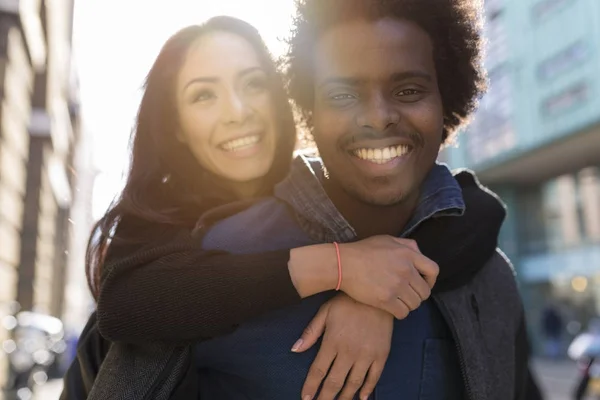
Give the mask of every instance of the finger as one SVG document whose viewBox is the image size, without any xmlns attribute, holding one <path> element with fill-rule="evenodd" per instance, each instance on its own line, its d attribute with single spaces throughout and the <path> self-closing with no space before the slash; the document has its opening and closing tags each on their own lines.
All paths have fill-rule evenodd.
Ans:
<svg viewBox="0 0 600 400">
<path fill-rule="evenodd" d="M 429 285 L 425 279 L 416 271 L 415 271 L 414 275 L 410 278 L 409 284 L 412 288 L 418 295 L 422 302 L 426 300 L 430 297 L 431 293 L 431 289 Z"/>
<path fill-rule="evenodd" d="M 292 348 L 292 352 L 302 352 L 307 350 L 313 346 L 322 335 L 324 331 L 326 323 L 327 313 L 327 308 L 321 307 L 314 318 L 310 322 L 304 330 L 302 335 L 300 339 L 294 344 Z"/>
<path fill-rule="evenodd" d="M 337 400 L 350 400 L 354 399 L 356 392 L 360 389 L 364 382 L 370 366 L 370 362 L 362 363 L 360 361 L 353 365 L 347 378 L 342 391 Z"/>
<path fill-rule="evenodd" d="M 360 395 L 359 396 L 361 400 L 366 400 L 371 394 L 374 390 L 380 378 L 385 364 L 385 360 L 382 362 L 375 361 L 370 367 L 368 372 L 364 383 L 360 391 Z"/>
<path fill-rule="evenodd" d="M 323 380 L 326 376 L 335 358 L 336 352 L 332 349 L 333 344 L 329 342 L 324 342 L 310 368 L 301 392 L 302 394 L 302 399 L 308 398 L 313 399 L 317 392 Z"/>
<path fill-rule="evenodd" d="M 405 306 L 408 311 L 406 314 L 406 315 L 398 319 L 403 319 L 408 317 L 408 316 L 412 310 L 411 305 L 410 307 L 407 303 L 406 304 L 402 298 L 398 297 L 398 301 L 402 302 Z"/>
<path fill-rule="evenodd" d="M 398 298 L 407 306 L 410 311 L 417 309 L 420 305 L 422 301 L 420 296 L 413 288 L 409 283 L 402 292 L 398 294 Z"/>
<path fill-rule="evenodd" d="M 338 354 L 323 384 L 318 400 L 333 400 L 343 387 L 347 376 L 353 364 L 350 358 L 342 356 Z"/>
<path fill-rule="evenodd" d="M 384 310 L 391 314 L 397 319 L 401 320 L 407 317 L 411 311 L 407 306 L 401 299 L 397 298 L 395 298 L 391 303 L 388 309 Z"/>
<path fill-rule="evenodd" d="M 439 273 L 439 269 L 438 264 L 426 257 L 421 255 L 416 255 L 413 260 L 413 265 L 417 270 L 423 277 L 432 289 L 435 284 L 436 280 Z"/>
<path fill-rule="evenodd" d="M 402 238 L 394 238 L 395 241 L 403 245 L 420 254 L 421 254 L 421 252 L 416 241 L 412 239 Z"/>
</svg>

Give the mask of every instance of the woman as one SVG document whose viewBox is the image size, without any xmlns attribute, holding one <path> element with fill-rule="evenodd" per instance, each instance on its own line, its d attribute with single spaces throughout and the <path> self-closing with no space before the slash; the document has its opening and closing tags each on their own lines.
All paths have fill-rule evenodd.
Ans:
<svg viewBox="0 0 600 400">
<path fill-rule="evenodd" d="M 237 324 L 274 309 L 289 306 L 312 294 L 336 288 L 338 277 L 336 247 L 326 244 L 264 254 L 238 256 L 205 252 L 190 233 L 200 215 L 213 207 L 244 199 L 243 208 L 257 198 L 271 194 L 274 185 L 288 173 L 296 134 L 292 115 L 278 72 L 257 32 L 244 22 L 220 16 L 201 26 L 186 28 L 171 38 L 163 48 L 148 77 L 133 143 L 133 158 L 127 184 L 120 198 L 97 226 L 90 240 L 88 280 L 98 299 L 98 319 L 101 332 L 112 341 L 136 343 L 152 342 L 191 343 L 230 333 Z M 385 237 L 376 237 L 360 242 L 340 245 L 344 271 L 340 289 L 358 301 L 378 307 L 400 318 L 426 300 L 438 274 L 434 264 L 409 242 Z M 442 227 L 434 222 L 424 224 L 417 233 L 425 238 L 418 244 L 443 267 L 445 284 L 456 284 L 491 255 L 504 210 L 494 198 L 477 187 L 465 185 L 465 200 L 475 205 L 459 222 Z M 371 367 L 360 376 L 354 376 L 339 398 L 351 398 L 365 380 L 360 395 L 368 397 L 378 379 L 389 351 L 390 326 L 386 314 L 374 309 L 366 330 L 351 312 L 342 312 L 340 319 L 349 321 L 346 331 L 356 333 L 341 339 L 342 349 L 373 348 L 369 353 L 350 352 L 347 374 L 357 362 Z M 104 345 L 91 326 L 84 332 L 79 365 L 72 368 L 66 382 L 67 394 L 72 376 L 82 374 L 81 379 L 92 382 L 106 347 L 99 350 L 94 363 L 83 365 L 82 360 L 97 348 Z M 441 254 L 434 243 L 467 235 L 490 237 L 488 248 L 462 249 L 461 254 Z M 315 394 L 323 377 L 311 369 L 302 394 Z M 342 295 L 326 307 L 333 314 L 336 307 L 352 310 Z M 376 294 L 392 290 L 398 295 L 393 302 L 382 304 Z M 315 342 L 320 333 L 306 336 L 296 351 L 303 351 Z M 475 224 L 481 215 L 491 215 L 496 224 L 485 226 Z M 415 271 L 415 266 L 427 279 L 413 273 L 408 280 L 401 279 L 406 271 Z M 89 386 L 71 390 L 78 393 L 89 391 Z M 449 267 L 459 264 L 461 271 Z M 326 371 L 329 365 L 318 367 Z"/>
</svg>

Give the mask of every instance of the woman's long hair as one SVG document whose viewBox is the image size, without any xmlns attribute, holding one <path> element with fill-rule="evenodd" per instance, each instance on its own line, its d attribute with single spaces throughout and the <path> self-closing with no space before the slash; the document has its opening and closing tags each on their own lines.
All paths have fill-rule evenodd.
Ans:
<svg viewBox="0 0 600 400">
<path fill-rule="evenodd" d="M 118 224 L 124 217 L 145 223 L 192 226 L 204 210 L 234 200 L 234 196 L 218 185 L 200 165 L 187 146 L 176 139 L 176 132 L 179 125 L 175 93 L 177 77 L 192 44 L 203 35 L 216 31 L 230 32 L 244 38 L 252 46 L 269 78 L 271 94 L 277 120 L 278 145 L 275 160 L 269 172 L 264 178 L 264 194 L 268 194 L 275 184 L 288 174 L 296 137 L 294 119 L 280 72 L 257 30 L 249 24 L 236 18 L 222 16 L 213 18 L 201 25 L 187 27 L 176 33 L 165 43 L 146 78 L 143 94 L 131 140 L 131 163 L 125 187 L 103 216 L 93 227 L 88 244 L 86 256 L 86 273 L 88 284 L 94 296 L 98 295 L 104 260 L 110 244 L 115 240 L 134 240 L 129 237 L 114 236 Z"/>
</svg>

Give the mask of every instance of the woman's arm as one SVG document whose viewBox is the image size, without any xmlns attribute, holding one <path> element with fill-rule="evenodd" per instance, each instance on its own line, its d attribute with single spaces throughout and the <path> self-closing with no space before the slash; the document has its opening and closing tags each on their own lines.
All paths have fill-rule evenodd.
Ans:
<svg viewBox="0 0 600 400">
<path fill-rule="evenodd" d="M 466 208 L 463 216 L 446 218 L 432 218 L 418 228 L 411 236 L 417 242 L 422 253 L 439 264 L 440 270 L 436 286 L 432 289 L 433 293 L 447 291 L 462 286 L 472 278 L 486 263 L 496 251 L 500 230 L 506 216 L 506 209 L 498 197 L 494 194 L 480 185 L 473 174 L 465 170 L 454 175 L 461 187 Z"/>
<path fill-rule="evenodd" d="M 185 232 L 168 232 L 152 243 L 167 243 L 158 247 L 149 245 L 135 251 L 130 247 L 108 258 L 98 302 L 98 318 L 100 331 L 106 337 L 114 341 L 136 342 L 158 340 L 181 342 L 203 340 L 229 333 L 240 323 L 272 310 L 289 306 L 315 293 L 332 289 L 337 284 L 337 258 L 331 244 L 251 255 L 235 255 L 205 251 L 188 240 L 177 240 L 178 236 L 190 235 Z M 469 176 L 460 180 L 467 209 L 464 216 L 428 220 L 413 234 L 423 254 L 440 265 L 440 276 L 434 290 L 450 288 L 467 280 L 489 259 L 496 247 L 497 237 L 505 212 L 496 197 L 480 188 Z"/>
<path fill-rule="evenodd" d="M 172 244 L 152 249 L 141 250 L 128 257 L 107 264 L 107 273 L 102 280 L 97 309 L 99 329 L 103 336 L 113 341 L 131 342 L 161 340 L 180 342 L 204 340 L 231 332 L 241 322 L 276 308 L 288 306 L 299 302 L 301 298 L 292 283 L 287 267 L 289 250 L 261 254 L 238 256 L 215 252 L 208 252 L 189 244 L 184 245 Z"/>
<path fill-rule="evenodd" d="M 334 289 L 338 281 L 338 261 L 336 249 L 332 244 L 322 244 L 275 252 L 244 255 L 235 255 L 199 249 L 193 241 L 183 238 L 158 247 L 146 246 L 129 256 L 117 257 L 115 262 L 108 262 L 105 275 L 102 280 L 98 302 L 98 322 L 101 333 L 109 340 L 131 342 L 162 340 L 174 342 L 184 342 L 204 340 L 231 332 L 237 324 L 275 309 L 285 307 L 314 294 Z M 409 241 L 388 236 L 378 236 L 353 243 L 340 245 L 343 270 L 341 290 L 361 302 L 386 310 L 399 318 L 403 318 L 424 299 L 428 297 L 438 272 L 438 266 L 418 252 Z"/>
</svg>

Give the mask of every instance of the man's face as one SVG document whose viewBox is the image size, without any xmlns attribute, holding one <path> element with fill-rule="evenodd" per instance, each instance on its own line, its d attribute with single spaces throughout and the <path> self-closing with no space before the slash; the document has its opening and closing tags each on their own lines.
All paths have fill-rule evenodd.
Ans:
<svg viewBox="0 0 600 400">
<path fill-rule="evenodd" d="M 375 21 L 358 20 L 337 24 L 323 33 L 316 44 L 314 127 L 314 137 L 332 182 L 340 187 L 353 197 L 368 204 L 382 206 L 393 205 L 418 194 L 420 186 L 436 160 L 442 140 L 443 128 L 443 108 L 436 78 L 432 43 L 427 33 L 414 23 L 397 19 L 386 18 Z"/>
</svg>

